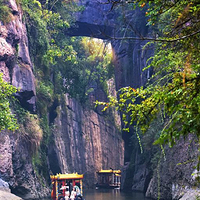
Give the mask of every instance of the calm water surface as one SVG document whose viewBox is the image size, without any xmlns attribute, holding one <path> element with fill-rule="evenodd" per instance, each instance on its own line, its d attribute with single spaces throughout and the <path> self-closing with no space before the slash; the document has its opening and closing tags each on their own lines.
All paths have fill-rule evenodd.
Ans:
<svg viewBox="0 0 200 200">
<path fill-rule="evenodd" d="M 84 196 L 85 200 L 147 200 L 142 193 L 130 192 L 123 192 L 117 189 L 107 190 L 98 189 L 96 190 L 85 190 L 84 192 Z"/>
<path fill-rule="evenodd" d="M 124 192 L 117 189 L 110 189 L 112 190 L 106 189 L 93 189 L 89 190 L 84 190 L 84 194 L 83 195 L 85 200 L 149 200 L 147 197 L 146 199 L 142 193 L 132 192 Z M 42 199 L 45 200 L 50 200 L 51 198 L 47 199 Z"/>
</svg>

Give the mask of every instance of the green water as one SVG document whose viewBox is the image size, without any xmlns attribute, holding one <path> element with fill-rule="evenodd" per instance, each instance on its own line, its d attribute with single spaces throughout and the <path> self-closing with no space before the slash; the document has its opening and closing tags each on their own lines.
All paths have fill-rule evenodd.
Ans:
<svg viewBox="0 0 200 200">
<path fill-rule="evenodd" d="M 105 190 L 100 189 L 96 189 L 98 190 L 86 190 L 84 193 L 84 199 L 87 200 L 147 200 L 142 193 L 132 192 L 123 192 L 118 189 L 113 189 L 109 190 L 103 189 Z"/>
</svg>

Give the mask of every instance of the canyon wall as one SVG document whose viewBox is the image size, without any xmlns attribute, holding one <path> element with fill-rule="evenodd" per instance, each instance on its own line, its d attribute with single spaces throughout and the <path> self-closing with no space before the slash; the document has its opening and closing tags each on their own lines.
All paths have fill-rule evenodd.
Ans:
<svg viewBox="0 0 200 200">
<path fill-rule="evenodd" d="M 54 118 L 53 131 L 51 142 L 48 147 L 48 154 L 47 158 L 48 166 L 48 173 L 56 173 L 75 172 L 84 173 L 86 181 L 85 186 L 92 187 L 96 180 L 96 171 L 102 168 L 120 168 L 124 163 L 124 143 L 113 117 L 95 111 L 81 106 L 75 99 L 71 99 L 64 93 L 63 97 L 55 107 L 56 117 Z M 126 164 L 123 173 L 123 181 L 122 185 L 124 189 L 128 189 L 137 190 L 146 193 L 147 196 L 157 199 L 158 195 L 163 199 L 178 199 L 186 193 L 192 193 L 191 189 L 194 185 L 195 164 L 196 146 L 193 139 L 189 138 L 186 142 L 182 141 L 172 149 L 167 148 L 165 151 L 165 159 L 162 157 L 159 165 L 152 169 L 152 160 L 158 153 L 160 156 L 160 149 L 151 147 L 141 155 L 137 139 L 135 138 L 132 147 L 129 140 L 134 133 L 132 129 L 129 133 L 123 133 L 123 138 L 125 142 L 125 158 Z M 151 76 L 151 70 L 142 72 L 147 60 L 153 53 L 153 49 L 143 51 L 142 47 L 147 43 L 144 41 L 134 40 L 126 42 L 113 39 L 106 37 L 107 34 L 120 35 L 115 25 L 119 26 L 117 20 L 116 14 L 112 9 L 112 5 L 106 4 L 96 4 L 96 1 L 80 1 L 81 5 L 85 5 L 86 9 L 81 13 L 77 15 L 79 28 L 71 29 L 68 35 L 89 36 L 111 40 L 114 54 L 116 89 L 126 86 L 131 86 L 135 88 L 145 84 L 146 80 Z M 32 113 L 36 113 L 36 99 L 35 78 L 33 72 L 33 66 L 29 55 L 27 35 L 25 26 L 22 22 L 22 13 L 20 9 L 16 4 L 14 0 L 9 0 L 9 5 L 12 10 L 13 17 L 11 21 L 5 25 L 2 21 L 0 25 L 0 70 L 4 75 L 5 80 L 20 88 L 19 92 L 15 94 L 22 106 Z M 26 131 L 21 132 L 20 129 L 14 133 L 6 131 L 2 131 L 0 136 L 0 178 L 8 183 L 12 193 L 22 196 L 27 199 L 32 198 L 41 198 L 46 195 L 50 194 L 48 183 L 36 171 L 32 161 L 33 156 L 30 147 L 30 137 Z M 151 34 L 146 24 L 146 20 L 143 13 L 139 10 L 127 14 L 132 21 L 128 21 L 137 30 L 131 35 L 138 38 L 138 31 L 145 36 Z"/>
<path fill-rule="evenodd" d="M 197 180 L 198 172 L 196 168 L 197 164 L 198 150 L 198 145 L 196 142 L 194 137 L 191 134 L 188 138 L 182 139 L 172 148 L 166 146 L 164 154 L 160 150 L 159 155 L 159 160 L 155 170 L 154 171 L 152 178 L 149 184 L 146 192 L 146 196 L 155 199 L 160 195 L 160 199 L 166 200 L 175 199 L 173 200 L 180 199 L 184 200 L 187 199 L 194 199 L 199 195 L 198 182 Z"/>
<path fill-rule="evenodd" d="M 36 95 L 34 77 L 32 69 L 32 65 L 29 54 L 28 47 L 28 42 L 25 24 L 22 23 L 22 11 L 17 5 L 15 1 L 11 0 L 9 2 L 9 6 L 12 11 L 12 20 L 6 24 L 0 21 L 0 72 L 3 73 L 4 80 L 11 83 L 20 89 L 15 95 L 23 107 L 31 112 L 35 112 L 35 101 Z M 0 134 L 0 178 L 8 183 L 11 191 L 12 192 L 22 196 L 27 199 L 32 198 L 40 198 L 48 195 L 50 191 L 48 188 L 41 186 L 46 183 L 43 177 L 38 177 L 32 163 L 32 155 L 30 151 L 30 147 L 29 138 L 27 138 L 28 133 L 17 131 L 13 132 L 3 131 Z"/>
<path fill-rule="evenodd" d="M 123 143 L 120 132 L 116 127 L 114 123 L 115 120 L 109 116 L 106 118 L 89 109 L 83 109 L 79 103 L 73 99 L 70 99 L 66 94 L 61 105 L 57 107 L 57 111 L 58 115 L 54 122 L 55 130 L 53 135 L 55 143 L 53 144 L 49 150 L 49 157 L 50 167 L 53 173 L 58 172 L 57 170 L 60 169 L 60 172 L 76 172 L 83 173 L 85 178 L 84 184 L 88 187 L 94 187 L 94 183 L 96 183 L 96 171 L 103 169 L 121 169 L 124 159 L 124 148 Z"/>
</svg>

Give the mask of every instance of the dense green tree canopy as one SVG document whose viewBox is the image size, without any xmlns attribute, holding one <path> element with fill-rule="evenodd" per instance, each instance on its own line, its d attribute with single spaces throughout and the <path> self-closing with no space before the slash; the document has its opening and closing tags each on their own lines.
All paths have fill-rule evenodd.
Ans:
<svg viewBox="0 0 200 200">
<path fill-rule="evenodd" d="M 152 122 L 161 117 L 164 122 L 164 126 L 155 143 L 173 145 L 180 136 L 185 136 L 192 133 L 199 137 L 200 133 L 200 61 L 199 57 L 200 47 L 200 2 L 197 0 L 188 1 L 188 0 L 181 1 L 177 0 L 173 1 L 164 1 L 160 0 L 150 1 L 143 0 L 139 1 L 120 1 L 117 3 L 123 5 L 128 3 L 131 8 L 139 7 L 146 10 L 146 16 L 149 20 L 147 25 L 152 26 L 154 37 L 145 38 L 141 36 L 139 39 L 149 40 L 146 46 L 154 44 L 155 50 L 155 55 L 148 60 L 149 64 L 144 70 L 151 67 L 155 72 L 145 87 L 135 88 L 128 87 L 120 89 L 118 93 L 119 97 L 118 100 L 111 97 L 109 103 L 104 103 L 105 109 L 113 105 L 122 111 L 123 115 L 123 119 L 127 128 L 135 122 L 142 132 L 146 132 Z M 126 37 L 119 39 L 127 39 Z M 135 39 L 129 37 L 128 39 Z"/>
</svg>

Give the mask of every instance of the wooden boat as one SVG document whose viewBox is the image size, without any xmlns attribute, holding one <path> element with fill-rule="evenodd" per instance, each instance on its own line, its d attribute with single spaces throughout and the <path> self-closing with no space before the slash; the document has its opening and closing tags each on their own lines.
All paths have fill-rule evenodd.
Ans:
<svg viewBox="0 0 200 200">
<path fill-rule="evenodd" d="M 52 184 L 51 198 L 54 200 L 62 200 L 69 199 L 69 200 L 71 199 L 67 197 L 70 192 L 74 189 L 72 188 L 79 188 L 80 190 L 80 195 L 75 198 L 76 200 L 79 199 L 83 199 L 82 186 L 83 174 L 71 173 L 73 174 L 60 174 L 52 175 L 50 176 Z"/>
<path fill-rule="evenodd" d="M 101 170 L 97 172 L 98 177 L 98 181 L 96 185 L 97 188 L 120 188 L 121 180 L 121 171 L 119 170 L 115 170 L 112 169 L 108 170 Z"/>
</svg>

